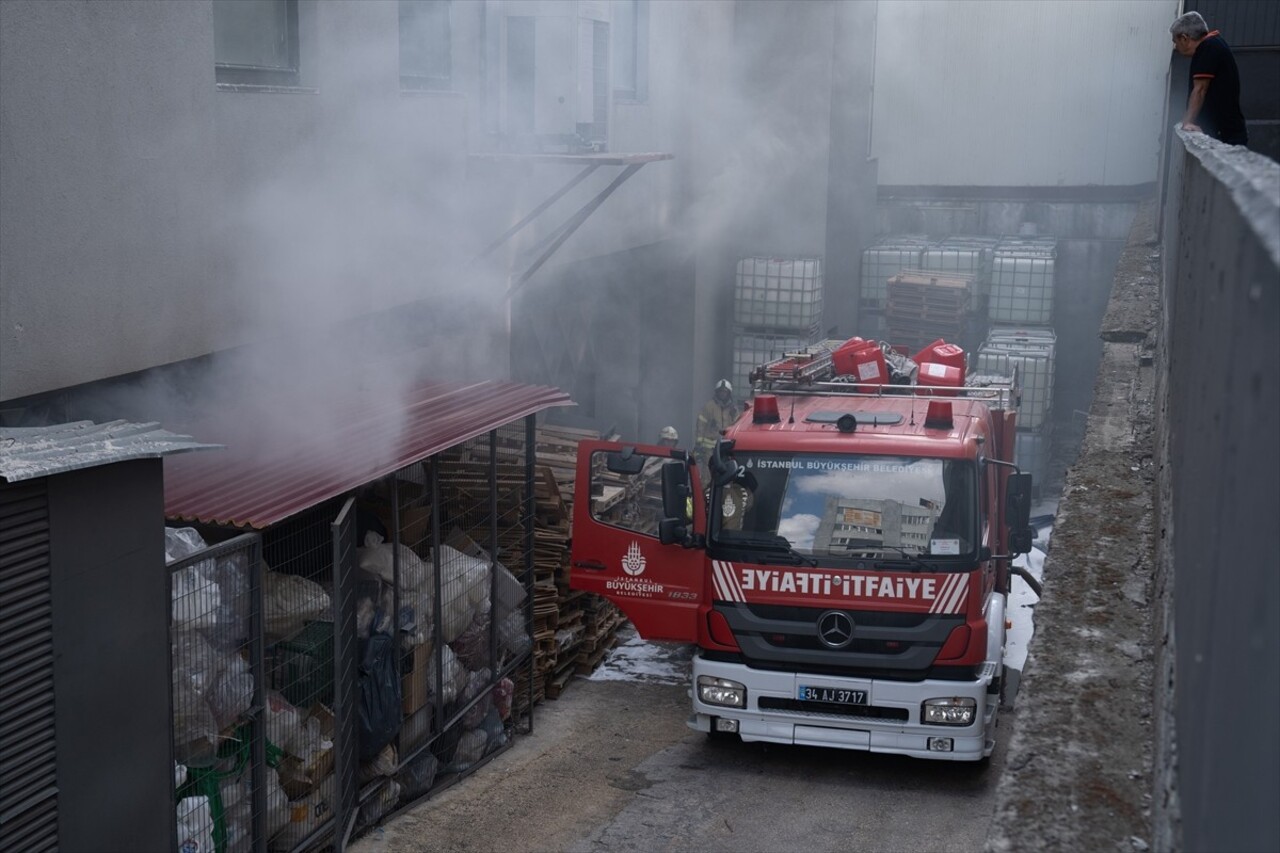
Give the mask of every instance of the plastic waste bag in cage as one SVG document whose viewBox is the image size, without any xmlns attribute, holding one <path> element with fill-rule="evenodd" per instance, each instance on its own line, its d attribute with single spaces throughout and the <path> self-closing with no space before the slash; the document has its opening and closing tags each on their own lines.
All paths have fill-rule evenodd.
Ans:
<svg viewBox="0 0 1280 853">
<path fill-rule="evenodd" d="M 406 607 L 412 611 L 412 617 L 411 622 L 414 629 L 406 632 L 402 624 L 402 631 L 410 640 L 410 645 L 421 645 L 431 638 L 433 633 L 433 613 L 434 589 L 429 587 L 401 596 L 402 611 Z"/>
<path fill-rule="evenodd" d="M 233 654 L 226 657 L 226 667 L 208 694 L 209 704 L 220 730 L 232 725 L 251 705 L 254 691 L 254 680 L 247 662 L 238 654 Z"/>
<path fill-rule="evenodd" d="M 386 633 L 373 633 L 368 639 L 361 642 L 357 681 L 357 729 L 360 759 L 365 762 L 371 759 L 396 736 L 402 721 L 402 688 L 396 637 Z M 375 614 L 374 622 L 379 622 L 379 614 Z"/>
<path fill-rule="evenodd" d="M 477 670 L 489 663 L 490 654 L 489 631 L 490 620 L 487 611 L 475 614 L 470 625 L 449 644 L 460 662 L 469 670 Z"/>
<path fill-rule="evenodd" d="M 459 740 L 453 759 L 448 769 L 453 772 L 462 772 L 468 769 L 477 761 L 484 756 L 488 740 L 488 735 L 483 729 L 478 728 L 465 731 Z"/>
<path fill-rule="evenodd" d="M 356 629 L 357 637 L 362 640 L 366 639 L 374 633 L 389 633 L 391 629 L 391 613 L 393 606 L 392 587 L 381 585 L 379 581 L 380 591 L 377 599 L 367 596 L 362 597 L 357 601 L 356 612 Z M 378 625 L 373 625 L 375 613 L 378 618 Z"/>
<path fill-rule="evenodd" d="M 277 771 L 272 768 L 266 768 L 266 806 L 265 821 L 267 837 L 271 837 L 283 829 L 290 823 L 291 815 L 291 805 L 281 785 Z"/>
<path fill-rule="evenodd" d="M 269 742 L 283 749 L 286 744 L 292 743 L 298 738 L 302 723 L 302 714 L 278 692 L 268 691 L 266 695 L 265 721 L 266 735 Z"/>
<path fill-rule="evenodd" d="M 505 721 L 510 718 L 515 687 L 514 681 L 508 678 L 502 678 L 494 687 L 492 693 L 494 705 L 501 719 Z"/>
<path fill-rule="evenodd" d="M 218 647 L 227 650 L 235 649 L 247 643 L 250 633 L 250 619 L 251 597 L 247 555 L 241 551 L 217 558 L 211 570 L 205 568 L 205 575 L 217 583 L 219 591 L 219 602 L 215 616 L 215 625 L 205 630 L 206 636 Z"/>
<path fill-rule="evenodd" d="M 489 579 L 488 562 L 468 556 L 452 548 L 441 545 L 442 576 L 441 580 L 442 612 L 442 632 L 445 642 L 451 642 L 468 627 L 476 613 L 482 606 L 487 609 Z"/>
<path fill-rule="evenodd" d="M 264 618 L 267 633 L 278 638 L 286 638 L 298 633 L 308 621 L 327 620 L 330 615 L 330 596 L 319 584 L 302 577 L 266 571 L 263 576 Z"/>
<path fill-rule="evenodd" d="M 225 669 L 228 657 L 212 646 L 201 633 L 190 630 L 177 630 L 174 635 L 171 651 L 174 677 L 183 681 L 201 696 L 207 696 Z"/>
<path fill-rule="evenodd" d="M 187 766 L 206 766 L 215 759 L 219 731 L 213 714 L 203 696 L 197 692 L 175 672 L 173 680 L 173 718 L 175 759 Z"/>
<path fill-rule="evenodd" d="M 201 536 L 194 528 L 188 527 L 184 528 L 165 528 L 165 544 L 166 562 L 171 563 L 189 556 L 205 549 L 207 545 Z"/>
<path fill-rule="evenodd" d="M 431 655 L 428 664 L 428 689 L 434 692 L 436 684 L 440 686 L 443 701 L 446 705 L 456 700 L 460 694 L 466 687 L 468 679 L 467 670 L 462 666 L 453 652 L 447 645 L 441 648 L 441 658 L 443 662 L 443 679 L 441 680 L 437 671 L 435 654 Z"/>
<path fill-rule="evenodd" d="M 464 729 L 472 729 L 480 726 L 483 720 L 493 705 L 493 700 L 489 688 L 491 673 L 488 667 L 469 674 L 467 687 L 462 697 L 464 702 L 469 702 L 479 697 L 475 704 L 463 715 L 462 722 Z"/>
<path fill-rule="evenodd" d="M 486 751 L 491 751 L 506 745 L 508 739 L 505 726 L 497 708 L 492 708 L 482 721 L 480 728 L 486 733 L 487 739 Z"/>
<path fill-rule="evenodd" d="M 213 560 L 203 560 L 191 566 L 184 567 L 171 574 L 172 621 L 175 627 L 189 629 L 211 629 L 217 626 L 221 599 L 219 587 L 213 577 Z"/>
<path fill-rule="evenodd" d="M 394 809 L 401 796 L 401 786 L 394 780 L 388 780 L 374 797 L 360 806 L 358 821 L 361 826 L 368 826 L 375 824 Z"/>
<path fill-rule="evenodd" d="M 177 825 L 177 853 L 211 853 L 214 849 L 213 835 L 214 823 L 208 797 L 204 796 L 185 797 L 178 802 L 176 809 Z"/>
<path fill-rule="evenodd" d="M 394 583 L 394 570 L 395 550 L 392 543 L 384 541 L 383 537 L 372 529 L 365 533 L 364 547 L 357 549 L 358 566 L 363 571 L 372 573 L 389 585 Z M 406 545 L 400 544 L 399 549 L 400 591 L 405 592 L 422 589 L 434 583 L 433 564 L 425 562 Z"/>
<path fill-rule="evenodd" d="M 225 832 L 225 853 L 246 853 L 252 849 L 252 778 L 247 766 L 241 774 L 220 780 L 219 786 L 222 814 L 222 822 Z M 264 829 L 268 839 L 289 824 L 291 814 L 290 803 L 281 785 L 275 768 L 267 767 L 264 774 L 265 794 Z"/>
<path fill-rule="evenodd" d="M 396 775 L 395 779 L 400 784 L 402 799 L 407 800 L 415 799 L 431 789 L 438 771 L 439 765 L 438 759 L 428 751 L 412 760 Z"/>
<path fill-rule="evenodd" d="M 526 629 L 525 614 L 518 611 L 512 613 L 499 622 L 497 631 L 500 652 L 504 652 L 512 658 L 518 658 L 528 653 L 531 647 L 531 639 Z"/>
<path fill-rule="evenodd" d="M 359 784 L 363 786 L 380 777 L 389 777 L 395 773 L 398 763 L 398 758 L 394 746 L 387 744 L 375 758 L 370 761 L 363 763 L 359 766 L 357 778 Z"/>
<path fill-rule="evenodd" d="M 293 738 L 284 747 L 286 753 L 299 759 L 303 767 L 309 767 L 327 750 L 332 749 L 333 741 L 328 738 L 323 731 L 321 721 L 314 716 L 309 716 L 302 725 L 297 728 Z"/>
<path fill-rule="evenodd" d="M 493 586 L 496 592 L 494 610 L 499 620 L 504 619 L 524 602 L 527 594 L 519 580 L 500 561 L 492 561 L 495 573 Z M 454 528 L 445 541 L 446 546 L 456 550 L 469 557 L 477 559 L 487 564 L 491 561 L 489 553 L 458 528 Z"/>
</svg>

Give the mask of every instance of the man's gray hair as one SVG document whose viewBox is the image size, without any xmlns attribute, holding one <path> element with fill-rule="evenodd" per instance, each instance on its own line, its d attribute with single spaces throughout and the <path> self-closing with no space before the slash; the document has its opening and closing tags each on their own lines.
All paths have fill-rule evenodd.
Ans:
<svg viewBox="0 0 1280 853">
<path fill-rule="evenodd" d="M 1206 36 L 1209 31 L 1208 27 L 1202 16 L 1196 10 L 1184 14 L 1177 18 L 1170 27 L 1171 36 L 1185 35 L 1194 40 L 1198 40 Z"/>
</svg>

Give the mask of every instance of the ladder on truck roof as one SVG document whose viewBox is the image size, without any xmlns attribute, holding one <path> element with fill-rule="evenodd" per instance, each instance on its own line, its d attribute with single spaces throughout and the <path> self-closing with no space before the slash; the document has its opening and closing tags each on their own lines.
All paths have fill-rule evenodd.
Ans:
<svg viewBox="0 0 1280 853">
<path fill-rule="evenodd" d="M 876 397 L 891 396 L 968 399 L 983 402 L 995 409 L 1011 409 L 1020 407 L 1021 397 L 1017 365 L 1011 365 L 1012 375 L 986 374 L 966 375 L 964 387 L 942 388 L 916 384 L 915 362 L 884 343 L 879 343 L 887 361 L 892 361 L 898 373 L 910 377 L 909 383 L 876 385 L 870 392 L 859 389 L 870 384 L 849 376 L 836 374 L 833 353 L 845 341 L 827 340 L 790 351 L 755 368 L 750 374 L 753 394 L 762 393 L 789 395 Z"/>
</svg>

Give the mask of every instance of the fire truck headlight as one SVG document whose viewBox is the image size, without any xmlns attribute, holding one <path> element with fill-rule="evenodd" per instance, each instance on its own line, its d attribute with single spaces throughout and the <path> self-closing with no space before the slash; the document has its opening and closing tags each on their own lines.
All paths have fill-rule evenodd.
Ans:
<svg viewBox="0 0 1280 853">
<path fill-rule="evenodd" d="M 698 695 L 700 700 L 706 704 L 739 708 L 745 708 L 746 702 L 746 685 L 731 680 L 702 675 L 698 679 Z"/>
<path fill-rule="evenodd" d="M 967 726 L 973 723 L 976 715 L 976 702 L 973 698 L 957 697 L 927 699 L 923 705 L 922 722 L 928 724 L 951 726 Z"/>
</svg>

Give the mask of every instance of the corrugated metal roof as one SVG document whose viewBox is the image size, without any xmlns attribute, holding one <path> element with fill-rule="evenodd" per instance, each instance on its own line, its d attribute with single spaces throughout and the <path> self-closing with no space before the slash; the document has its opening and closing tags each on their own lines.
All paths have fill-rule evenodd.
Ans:
<svg viewBox="0 0 1280 853">
<path fill-rule="evenodd" d="M 299 418 L 261 422 L 242 418 L 247 428 L 236 437 L 225 424 L 238 422 L 224 418 L 198 430 L 226 443 L 228 450 L 215 458 L 190 456 L 165 462 L 165 513 L 173 519 L 237 527 L 264 528 L 457 444 L 545 409 L 573 404 L 567 393 L 555 388 L 496 381 L 469 384 L 435 382 L 419 384 L 395 400 L 363 398 L 333 387 L 325 418 L 318 421 Z"/>
<path fill-rule="evenodd" d="M 45 427 L 17 428 L 0 428 L 0 477 L 11 483 L 118 462 L 168 456 L 196 450 L 219 449 L 221 445 L 197 442 L 191 436 L 176 434 L 160 428 L 158 423 L 137 423 L 118 420 L 100 424 L 87 420 Z"/>
</svg>

